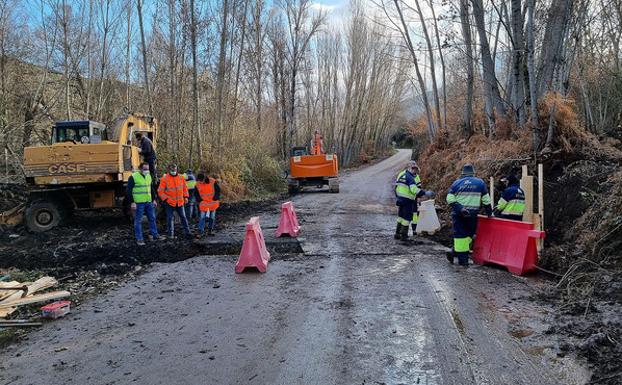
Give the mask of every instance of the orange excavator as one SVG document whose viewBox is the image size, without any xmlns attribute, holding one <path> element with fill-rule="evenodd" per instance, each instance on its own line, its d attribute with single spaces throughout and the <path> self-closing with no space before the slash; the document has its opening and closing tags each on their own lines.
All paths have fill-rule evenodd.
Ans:
<svg viewBox="0 0 622 385">
<path fill-rule="evenodd" d="M 290 172 L 288 178 L 288 189 L 290 193 L 295 193 L 300 191 L 305 187 L 313 187 L 322 188 L 327 185 L 330 193 L 339 193 L 338 166 L 338 159 L 336 154 L 326 154 L 323 143 L 322 136 L 316 130 L 310 144 L 310 151 L 305 147 L 293 147 L 291 151 L 290 164 Z"/>
</svg>

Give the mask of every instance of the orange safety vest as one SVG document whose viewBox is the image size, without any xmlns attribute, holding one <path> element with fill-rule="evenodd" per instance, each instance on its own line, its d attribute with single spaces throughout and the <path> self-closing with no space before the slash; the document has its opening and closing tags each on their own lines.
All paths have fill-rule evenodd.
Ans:
<svg viewBox="0 0 622 385">
<path fill-rule="evenodd" d="M 314 155 L 321 155 L 323 152 L 323 147 L 322 138 L 320 134 L 318 133 L 319 134 L 314 134 L 314 137 L 311 142 L 311 154 Z"/>
<path fill-rule="evenodd" d="M 168 172 L 160 179 L 160 183 L 158 189 L 158 194 L 161 200 L 164 201 L 171 206 L 178 207 L 184 205 L 184 199 L 188 199 L 189 195 L 185 179 L 181 175 L 171 176 Z"/>
<path fill-rule="evenodd" d="M 199 211 L 204 212 L 212 211 L 218 209 L 219 205 L 219 201 L 214 201 L 214 195 L 215 191 L 213 179 L 209 178 L 211 183 L 205 183 L 201 182 L 197 183 L 196 187 L 199 194 L 200 194 L 201 200 L 199 204 Z"/>
</svg>

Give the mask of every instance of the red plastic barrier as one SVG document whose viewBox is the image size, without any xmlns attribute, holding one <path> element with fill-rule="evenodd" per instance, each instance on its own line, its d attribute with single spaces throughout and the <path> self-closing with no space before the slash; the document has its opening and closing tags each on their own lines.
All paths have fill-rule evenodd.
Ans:
<svg viewBox="0 0 622 385">
<path fill-rule="evenodd" d="M 256 267 L 261 272 L 266 272 L 268 262 L 270 258 L 270 255 L 265 246 L 265 242 L 259 222 L 259 217 L 252 217 L 246 225 L 246 232 L 245 237 L 240 255 L 235 267 L 235 273 L 241 273 L 246 267 Z"/>
<path fill-rule="evenodd" d="M 534 230 L 534 226 L 532 223 L 509 220 L 498 218 L 489 218 L 481 216 L 479 218 L 476 236 L 473 248 L 473 261 L 478 264 L 492 263 L 506 267 L 512 274 L 523 275 L 535 269 L 538 260 L 536 238 L 545 238 L 545 231 Z"/>
<path fill-rule="evenodd" d="M 293 205 L 293 204 L 290 200 L 289 202 L 283 203 L 278 227 L 276 233 L 276 237 L 280 237 L 286 234 L 292 237 L 297 237 L 300 231 L 300 227 L 297 218 Z"/>
</svg>

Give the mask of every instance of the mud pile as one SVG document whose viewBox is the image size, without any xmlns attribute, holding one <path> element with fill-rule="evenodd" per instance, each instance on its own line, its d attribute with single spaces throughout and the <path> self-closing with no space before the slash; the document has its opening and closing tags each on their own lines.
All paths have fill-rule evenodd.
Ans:
<svg viewBox="0 0 622 385">
<path fill-rule="evenodd" d="M 190 239 L 180 236 L 176 239 L 148 243 L 145 247 L 136 247 L 132 226 L 129 219 L 124 217 L 119 211 L 112 210 L 105 212 L 89 212 L 77 213 L 69 219 L 67 224 L 44 233 L 33 234 L 28 232 L 22 226 L 0 233 L 0 268 L 5 269 L 14 268 L 22 270 L 38 270 L 57 277 L 80 274 L 85 271 L 95 271 L 100 274 L 120 275 L 132 270 L 135 266 L 144 265 L 154 262 L 175 262 L 211 252 Z M 222 230 L 234 222 L 247 219 L 259 212 L 275 208 L 276 199 L 256 202 L 247 201 L 233 204 L 223 204 L 217 213 L 217 230 Z M 165 223 L 159 223 L 159 230 L 164 233 Z"/>
</svg>

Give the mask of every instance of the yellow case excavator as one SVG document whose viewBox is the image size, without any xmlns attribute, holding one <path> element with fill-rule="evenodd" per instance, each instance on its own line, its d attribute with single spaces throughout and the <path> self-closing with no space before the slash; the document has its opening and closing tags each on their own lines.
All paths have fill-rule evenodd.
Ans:
<svg viewBox="0 0 622 385">
<path fill-rule="evenodd" d="M 135 138 L 135 133 L 140 132 L 151 140 L 155 148 L 157 142 L 158 122 L 152 116 L 131 113 L 116 119 L 111 127 L 92 121 L 58 121 L 52 128 L 51 145 L 46 146 L 28 147 L 24 149 L 24 167 L 28 189 L 28 203 L 8 211 L 4 222 L 15 222 L 17 214 L 22 214 L 24 223 L 30 231 L 41 232 L 49 230 L 60 224 L 75 210 L 124 208 L 126 182 L 141 161 L 138 145 Z"/>
</svg>

